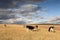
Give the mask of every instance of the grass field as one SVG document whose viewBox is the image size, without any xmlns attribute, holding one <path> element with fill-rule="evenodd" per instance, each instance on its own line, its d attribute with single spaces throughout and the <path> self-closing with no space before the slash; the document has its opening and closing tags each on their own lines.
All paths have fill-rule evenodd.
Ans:
<svg viewBox="0 0 60 40">
<path fill-rule="evenodd" d="M 54 25 L 55 27 L 55 31 L 57 32 L 48 32 L 48 27 L 51 25 L 38 25 L 40 30 L 36 31 L 27 31 L 25 27 L 24 26 L 24 25 L 11 24 L 7 24 L 7 28 L 6 26 L 5 28 L 3 24 L 0 24 L 0 40 L 60 40 L 60 25 Z"/>
</svg>

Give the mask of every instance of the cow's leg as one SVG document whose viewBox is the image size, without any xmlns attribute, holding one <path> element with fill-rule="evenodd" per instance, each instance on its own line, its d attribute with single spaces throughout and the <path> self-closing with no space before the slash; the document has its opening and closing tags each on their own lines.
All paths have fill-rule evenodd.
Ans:
<svg viewBox="0 0 60 40">
<path fill-rule="evenodd" d="M 33 30 L 33 31 L 37 31 L 37 30 L 36 26 Z"/>
<path fill-rule="evenodd" d="M 50 31 L 51 32 L 55 31 L 51 28 Z"/>
<path fill-rule="evenodd" d="M 27 32 L 29 31 L 28 27 L 27 30 L 26 28 Z"/>
<path fill-rule="evenodd" d="M 35 31 L 37 31 L 37 28 L 32 29 Z"/>
</svg>

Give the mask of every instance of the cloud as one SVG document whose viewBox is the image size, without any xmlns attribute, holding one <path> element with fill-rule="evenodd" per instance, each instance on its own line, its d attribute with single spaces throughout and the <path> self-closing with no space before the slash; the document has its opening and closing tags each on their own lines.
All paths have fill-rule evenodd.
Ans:
<svg viewBox="0 0 60 40">
<path fill-rule="evenodd" d="M 25 24 L 26 22 L 21 18 L 12 18 L 10 19 L 4 20 L 0 20 L 2 24 L 3 23 L 9 23 L 7 24 L 12 23 L 12 24 L 15 23 L 15 24 L 18 23 L 16 24 L 20 23 L 20 24 L 24 22 Z"/>
<path fill-rule="evenodd" d="M 49 19 L 48 19 L 47 23 L 59 24 L 60 24 L 60 16 L 56 16 L 58 17 L 53 17 Z"/>
<path fill-rule="evenodd" d="M 33 23 L 39 23 L 37 21 L 34 21 L 35 19 L 44 19 L 44 17 L 43 16 L 40 16 L 36 14 L 42 14 L 37 12 L 41 12 L 41 8 L 38 7 L 38 5 L 34 5 L 34 4 L 25 4 L 25 5 L 23 5 L 19 9 L 2 9 L 2 10 L 0 10 L 0 20 L 3 20 L 0 23 L 16 23 L 19 24 L 20 23 L 20 24 L 33 24 Z M 34 17 L 35 17 L 35 18 Z M 34 18 L 34 19 L 33 18 Z M 33 19 L 33 20 L 32 19 Z"/>
<path fill-rule="evenodd" d="M 53 22 L 54 21 L 59 21 L 60 20 L 60 16 L 58 16 L 56 17 L 51 18 L 48 20 Z"/>
<path fill-rule="evenodd" d="M 20 6 L 20 8 L 19 9 L 13 8 L 15 9 L 0 9 L 0 19 L 4 19 L 5 17 L 5 19 L 17 17 L 14 15 L 18 14 L 25 17 L 30 18 L 35 17 L 33 16 L 37 17 L 38 16 L 34 16 L 37 15 L 39 13 L 40 14 L 42 9 L 40 9 L 42 8 L 37 5 L 33 4 L 27 4 Z M 38 17 L 42 18 L 41 16 Z"/>
<path fill-rule="evenodd" d="M 0 15 L 0 20 L 4 20 L 14 18 L 16 18 L 15 15 Z"/>
<path fill-rule="evenodd" d="M 15 8 L 20 6 L 18 5 L 21 5 L 27 3 L 32 3 L 45 1 L 46 0 L 0 0 L 0 8 L 12 8 L 16 7 Z"/>
<path fill-rule="evenodd" d="M 33 25 L 34 22 L 32 20 L 20 18 L 11 18 L 13 19 L 1 20 L 0 19 L 0 23 L 5 24 L 31 24 L 32 23 Z"/>
<path fill-rule="evenodd" d="M 39 2 L 40 1 L 41 2 L 45 0 L 27 0 L 30 2 Z"/>
<path fill-rule="evenodd" d="M 20 8 L 20 11 L 18 10 L 15 11 L 17 12 L 21 15 L 28 18 L 37 17 L 34 15 L 41 14 L 43 12 L 40 6 L 33 4 L 25 4 L 24 6 L 23 4 Z M 39 17 L 41 17 L 40 15 Z"/>
</svg>

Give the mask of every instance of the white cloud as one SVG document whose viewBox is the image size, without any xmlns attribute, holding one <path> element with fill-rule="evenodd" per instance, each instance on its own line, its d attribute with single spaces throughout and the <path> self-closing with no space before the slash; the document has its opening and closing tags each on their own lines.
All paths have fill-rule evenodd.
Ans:
<svg viewBox="0 0 60 40">
<path fill-rule="evenodd" d="M 29 24 L 33 23 L 33 21 L 29 19 L 17 18 L 13 18 L 13 19 L 1 20 L 0 19 L 0 23 L 3 23 L 12 24 L 10 23 L 14 24 L 12 23 L 19 24 Z"/>
<path fill-rule="evenodd" d="M 60 16 L 56 16 L 58 17 L 53 17 L 49 19 L 48 19 L 47 23 L 49 23 L 60 24 Z"/>
</svg>

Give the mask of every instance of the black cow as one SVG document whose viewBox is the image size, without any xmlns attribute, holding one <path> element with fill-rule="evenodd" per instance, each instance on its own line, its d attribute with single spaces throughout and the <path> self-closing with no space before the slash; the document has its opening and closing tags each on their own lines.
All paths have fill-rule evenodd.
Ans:
<svg viewBox="0 0 60 40">
<path fill-rule="evenodd" d="M 33 30 L 34 28 L 34 26 L 26 26 L 26 28 L 30 29 L 28 30 Z"/>
<path fill-rule="evenodd" d="M 37 31 L 38 27 L 36 24 L 36 26 L 28 25 L 25 27 L 28 28 L 30 30 Z"/>
</svg>

